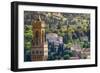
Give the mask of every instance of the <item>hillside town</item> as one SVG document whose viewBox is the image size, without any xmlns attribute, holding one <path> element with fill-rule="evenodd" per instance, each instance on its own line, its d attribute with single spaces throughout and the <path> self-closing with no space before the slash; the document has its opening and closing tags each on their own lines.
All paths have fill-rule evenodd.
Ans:
<svg viewBox="0 0 100 73">
<path fill-rule="evenodd" d="M 24 40 L 25 40 L 24 44 L 25 48 L 24 49 L 24 61 L 36 61 L 59 60 L 71 60 L 86 59 L 90 59 L 90 14 L 74 13 L 67 13 L 53 12 L 49 12 L 25 11 L 24 14 Z M 42 44 L 41 50 L 40 48 L 39 50 L 39 45 L 41 45 Z M 45 24 L 44 25 L 44 26 L 41 25 Z M 36 43 L 36 45 L 33 44 Z"/>
</svg>

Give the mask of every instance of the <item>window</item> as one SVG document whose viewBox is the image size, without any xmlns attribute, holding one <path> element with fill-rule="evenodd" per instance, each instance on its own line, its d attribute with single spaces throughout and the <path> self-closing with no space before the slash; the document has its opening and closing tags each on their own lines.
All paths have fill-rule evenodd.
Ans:
<svg viewBox="0 0 100 73">
<path fill-rule="evenodd" d="M 35 41 L 36 43 L 34 44 L 38 45 L 39 43 L 39 33 L 40 32 L 36 31 L 35 36 Z"/>
<path fill-rule="evenodd" d="M 42 53 L 42 51 L 40 51 L 40 56 Z"/>
<path fill-rule="evenodd" d="M 32 52 L 33 56 L 35 53 L 33 50 Z"/>
<path fill-rule="evenodd" d="M 37 49 L 36 54 L 40 54 L 39 53 Z"/>
</svg>

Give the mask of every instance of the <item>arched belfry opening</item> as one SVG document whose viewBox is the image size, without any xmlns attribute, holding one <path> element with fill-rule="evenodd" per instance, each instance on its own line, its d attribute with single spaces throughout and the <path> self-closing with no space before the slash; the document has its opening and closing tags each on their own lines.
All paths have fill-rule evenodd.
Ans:
<svg viewBox="0 0 100 73">
<path fill-rule="evenodd" d="M 32 33 L 33 37 L 32 38 L 33 42 L 32 43 L 31 56 L 31 60 L 34 61 L 41 61 L 49 59 L 48 58 L 48 45 L 46 41 L 45 40 L 46 36 L 45 38 L 45 24 L 43 20 L 42 22 L 40 15 L 37 20 L 32 21 Z"/>
<path fill-rule="evenodd" d="M 39 43 L 39 32 L 37 30 L 34 35 L 35 35 L 35 38 L 34 38 L 36 42 L 35 41 L 35 45 L 37 45 L 38 47 Z"/>
</svg>

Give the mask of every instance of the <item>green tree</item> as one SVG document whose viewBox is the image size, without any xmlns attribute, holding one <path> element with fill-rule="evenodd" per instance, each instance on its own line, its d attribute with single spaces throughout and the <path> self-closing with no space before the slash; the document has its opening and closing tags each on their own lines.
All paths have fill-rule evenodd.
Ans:
<svg viewBox="0 0 100 73">
<path fill-rule="evenodd" d="M 30 49 L 31 48 L 32 38 L 32 26 L 30 25 L 26 25 L 24 28 L 24 48 L 26 49 Z"/>
<path fill-rule="evenodd" d="M 65 54 L 67 55 L 64 55 L 64 59 L 66 60 L 71 58 L 70 57 L 69 54 Z"/>
</svg>

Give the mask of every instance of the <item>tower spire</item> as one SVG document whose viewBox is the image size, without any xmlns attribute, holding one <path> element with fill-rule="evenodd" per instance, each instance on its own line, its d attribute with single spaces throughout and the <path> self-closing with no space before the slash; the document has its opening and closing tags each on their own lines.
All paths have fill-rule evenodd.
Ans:
<svg viewBox="0 0 100 73">
<path fill-rule="evenodd" d="M 41 18 L 39 14 L 39 21 L 41 21 Z"/>
</svg>

